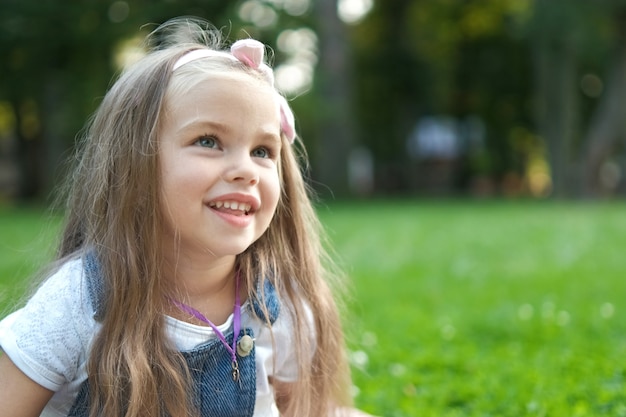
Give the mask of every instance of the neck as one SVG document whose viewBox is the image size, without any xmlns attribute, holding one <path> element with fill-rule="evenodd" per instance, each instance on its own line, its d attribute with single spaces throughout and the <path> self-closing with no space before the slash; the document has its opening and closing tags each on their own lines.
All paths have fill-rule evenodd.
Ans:
<svg viewBox="0 0 626 417">
<path fill-rule="evenodd" d="M 215 324 L 222 324 L 232 312 L 235 296 L 235 257 L 219 259 L 206 262 L 200 262 L 187 259 L 179 259 L 175 262 L 168 262 L 166 267 L 167 275 L 172 281 L 174 292 L 174 298 L 178 301 L 185 303 L 199 311 Z M 189 320 L 189 317 L 181 317 L 175 314 L 179 319 Z"/>
</svg>

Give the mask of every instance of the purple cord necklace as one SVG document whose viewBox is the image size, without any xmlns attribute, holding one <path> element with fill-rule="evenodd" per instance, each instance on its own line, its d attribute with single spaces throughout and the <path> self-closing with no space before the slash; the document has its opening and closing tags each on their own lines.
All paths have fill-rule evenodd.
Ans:
<svg viewBox="0 0 626 417">
<path fill-rule="evenodd" d="M 234 381 L 238 381 L 240 375 L 237 359 L 237 339 L 240 331 L 241 323 L 240 313 L 241 314 L 239 290 L 239 285 L 240 275 L 238 271 L 235 277 L 236 288 L 235 301 L 233 312 L 233 330 L 234 332 L 232 346 L 229 345 L 223 333 L 205 316 L 197 310 L 190 306 L 172 299 L 172 303 L 182 311 L 191 315 L 201 321 L 209 325 L 213 330 L 221 342 L 230 354 L 232 361 L 232 369 L 231 374 Z"/>
</svg>

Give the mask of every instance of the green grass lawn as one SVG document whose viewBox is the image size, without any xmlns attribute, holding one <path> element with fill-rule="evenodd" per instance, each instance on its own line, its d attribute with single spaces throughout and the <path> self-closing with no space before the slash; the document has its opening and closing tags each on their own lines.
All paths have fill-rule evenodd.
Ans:
<svg viewBox="0 0 626 417">
<path fill-rule="evenodd" d="M 626 203 L 450 202 L 424 202 L 418 201 L 362 202 L 328 204 L 319 210 L 342 264 L 352 281 L 352 293 L 345 322 L 350 346 L 357 406 L 381 416 L 551 416 L 626 416 Z M 25 278 L 52 253 L 47 244 L 58 224 L 46 225 L 39 210 L 0 209 L 0 313 L 25 289 Z"/>
<path fill-rule="evenodd" d="M 48 214 L 42 209 L 30 207 L 0 207 L 0 317 L 4 316 L 6 312 L 20 302 L 23 294 L 31 289 L 33 280 L 28 279 L 49 260 L 54 252 L 59 223 L 58 218 Z"/>
<path fill-rule="evenodd" d="M 473 202 L 469 203 L 365 202 L 329 207 L 321 213 L 353 282 L 354 298 L 350 305 L 351 319 L 347 320 L 357 391 L 356 403 L 370 412 L 392 416 L 626 416 L 626 303 L 626 204 L 609 204 Z"/>
</svg>

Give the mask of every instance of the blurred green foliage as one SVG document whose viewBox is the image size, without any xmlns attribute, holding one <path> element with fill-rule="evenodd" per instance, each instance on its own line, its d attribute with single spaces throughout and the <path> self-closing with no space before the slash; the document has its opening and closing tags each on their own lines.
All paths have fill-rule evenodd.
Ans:
<svg viewBox="0 0 626 417">
<path fill-rule="evenodd" d="M 253 36 L 274 47 L 276 40 L 278 26 L 262 29 L 240 19 L 237 11 L 242 2 L 228 2 L 205 0 L 169 1 L 147 0 L 140 1 L 82 0 L 69 3 L 57 0 L 7 0 L 0 3 L 0 55 L 4 56 L 0 70 L 0 157 L 12 158 L 19 168 L 18 197 L 25 199 L 41 197 L 56 185 L 59 177 L 65 174 L 59 164 L 65 160 L 86 121 L 95 110 L 115 75 L 121 70 L 120 54 L 129 43 L 135 43 L 161 23 L 174 17 L 191 15 L 205 19 L 224 31 L 225 36 Z M 288 16 L 279 22 L 282 29 L 290 28 L 300 18 Z"/>
<path fill-rule="evenodd" d="M 444 0 L 242 0 L 230 2 L 210 0 L 82 0 L 69 3 L 58 0 L 4 0 L 0 6 L 0 158 L 17 166 L 17 179 L 5 179 L 0 171 L 0 188 L 16 182 L 18 191 L 2 193 L 24 198 L 43 197 L 64 173 L 58 164 L 70 152 L 76 136 L 120 68 L 117 59 L 124 45 L 169 18 L 186 14 L 209 19 L 231 39 L 253 35 L 273 48 L 277 65 L 293 59 L 287 49 L 302 48 L 315 68 L 314 78 L 293 94 L 298 127 L 311 151 L 314 177 L 339 194 L 347 194 L 348 161 L 354 147 L 366 148 L 373 154 L 372 185 L 364 193 L 386 194 L 428 192 L 422 183 L 431 182 L 443 193 L 487 193 L 493 195 L 615 196 L 626 192 L 622 112 L 626 105 L 626 85 L 619 76 L 626 70 L 626 23 L 626 3 L 622 0 L 482 0 L 467 2 Z M 463 144 L 445 172 L 433 170 L 432 161 L 416 160 L 407 150 L 407 141 L 419 120 L 427 116 L 446 116 L 458 121 L 481 120 L 486 131 L 476 147 Z M 370 3 L 371 8 L 360 19 L 338 24 L 337 5 Z M 303 29 L 313 36 L 311 49 L 302 41 L 279 47 L 284 34 Z"/>
</svg>

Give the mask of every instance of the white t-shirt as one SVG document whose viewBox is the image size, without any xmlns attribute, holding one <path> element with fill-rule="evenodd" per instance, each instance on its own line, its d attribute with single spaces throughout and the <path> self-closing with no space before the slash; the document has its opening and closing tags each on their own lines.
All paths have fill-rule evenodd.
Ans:
<svg viewBox="0 0 626 417">
<path fill-rule="evenodd" d="M 55 392 L 41 416 L 49 417 L 66 416 L 73 405 L 80 386 L 87 378 L 86 367 L 91 344 L 100 327 L 99 323 L 95 321 L 81 260 L 72 260 L 65 264 L 41 286 L 25 307 L 9 315 L 0 322 L 0 346 L 20 370 L 40 385 Z M 291 314 L 281 312 L 272 327 L 274 344 L 268 327 L 253 315 L 244 303 L 241 312 L 242 325 L 252 328 L 255 335 L 256 383 L 256 400 L 254 416 L 278 416 L 273 390 L 269 377 L 286 382 L 293 382 L 297 377 L 297 368 L 293 346 Z M 217 337 L 210 327 L 194 325 L 167 316 L 166 321 L 166 332 L 180 351 L 186 351 Z M 226 332 L 232 323 L 232 314 L 226 322 L 216 327 L 222 332 Z"/>
</svg>

